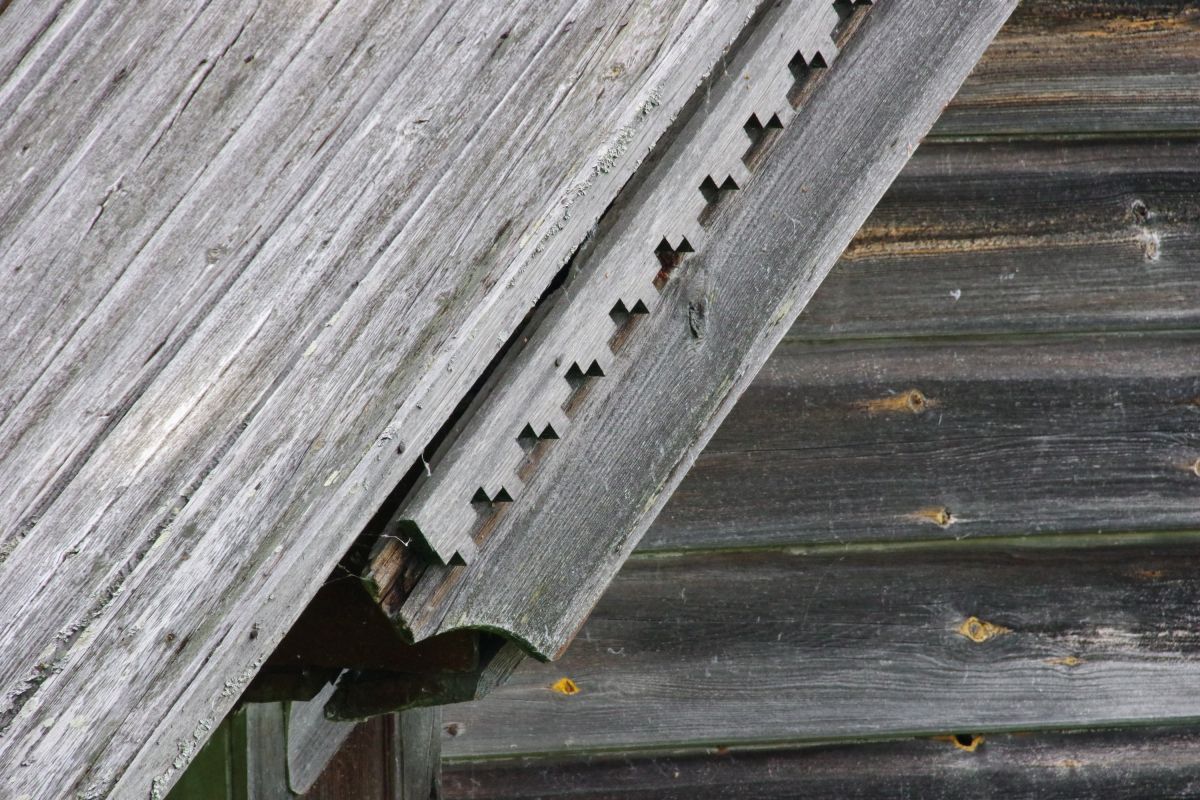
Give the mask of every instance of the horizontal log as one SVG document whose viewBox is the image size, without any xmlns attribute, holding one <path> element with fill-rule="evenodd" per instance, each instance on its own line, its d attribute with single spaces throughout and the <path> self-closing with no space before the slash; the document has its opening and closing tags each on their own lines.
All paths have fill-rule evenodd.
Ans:
<svg viewBox="0 0 1200 800">
<path fill-rule="evenodd" d="M 1200 556 L 1191 537 L 1179 541 L 1099 547 L 993 547 L 964 543 L 954 548 L 748 552 L 631 559 L 560 663 L 524 663 L 509 683 L 478 703 L 447 707 L 445 753 L 451 758 L 467 758 L 791 743 L 854 737 L 893 737 L 1180 721 L 1200 718 Z"/>
<path fill-rule="evenodd" d="M 830 343 L 818 346 L 789 341 L 781 345 L 705 450 L 640 545 L 645 550 L 850 541 L 953 540 L 970 537 L 1199 529 L 1200 383 L 1195 360 L 1200 334 L 1137 335 Z"/>
<path fill-rule="evenodd" d="M 934 130 L 941 135 L 1052 134 L 1084 132 L 1196 130 L 1200 121 L 1200 62 L 1194 56 L 1200 48 L 1200 9 L 1193 0 L 1026 0 L 1012 17 Z"/>
<path fill-rule="evenodd" d="M 523 798 L 697 800 L 778 799 L 798 797 L 833 800 L 908 797 L 949 800 L 966 797 L 1029 800 L 1051 797 L 1061 800 L 1140 800 L 1147 797 L 1187 797 L 1200 779 L 1200 732 L 1193 728 L 1106 730 L 984 736 L 971 751 L 972 736 L 960 735 L 958 748 L 949 737 L 910 739 L 891 742 L 847 743 L 776 750 L 719 750 L 690 754 L 634 753 L 566 759 L 527 758 L 479 762 L 449 762 L 442 774 L 443 800 L 516 800 Z"/>
<path fill-rule="evenodd" d="M 926 141 L 906 166 L 790 332 L 796 337 L 982 334 L 1021 331 L 1075 331 L 1197 327 L 1200 314 L 1200 138 L 1112 139 L 1095 141 L 952 143 Z"/>
</svg>

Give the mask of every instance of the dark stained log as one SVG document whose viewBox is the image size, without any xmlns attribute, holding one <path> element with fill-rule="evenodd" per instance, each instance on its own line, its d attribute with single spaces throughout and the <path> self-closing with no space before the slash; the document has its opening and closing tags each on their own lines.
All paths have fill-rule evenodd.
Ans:
<svg viewBox="0 0 1200 800">
<path fill-rule="evenodd" d="M 934 129 L 935 134 L 953 135 L 1042 134 L 1109 131 L 1143 132 L 1199 129 L 1200 125 L 1200 7 L 1195 0 L 1024 0 Z"/>
<path fill-rule="evenodd" d="M 839 336 L 956 335 L 1029 331 L 1081 331 L 1196 327 L 1200 322 L 1200 147 L 1198 137 L 1038 142 L 947 143 L 927 140 L 905 167 L 797 321 L 789 335 L 804 338 Z M 1129 74 L 1144 82 L 1146 78 L 1135 70 Z"/>
<path fill-rule="evenodd" d="M 1200 733 L 1193 727 L 1099 731 L 1046 731 L 1024 734 L 985 735 L 973 752 L 954 745 L 948 737 L 761 750 L 717 750 L 682 755 L 635 753 L 558 760 L 533 758 L 446 764 L 442 788 L 444 800 L 521 800 L 525 798 L 570 798 L 574 800 L 782 800 L 789 797 L 810 800 L 869 800 L 900 797 L 927 800 L 959 800 L 965 798 L 1008 800 L 1132 800 L 1192 797 L 1200 780 Z M 960 734 L 960 741 L 969 747 L 972 737 Z"/>
<path fill-rule="evenodd" d="M 993 546 L 967 541 L 948 549 L 936 546 L 711 553 L 668 557 L 636 557 L 629 561 L 563 659 L 556 664 L 525 663 L 507 684 L 481 701 L 446 708 L 444 754 L 450 758 L 559 754 L 803 742 L 852 737 L 886 737 L 1159 723 L 1200 718 L 1200 556 L 1194 536 L 1183 535 L 1173 543 L 1133 543 L 1119 547 L 1075 540 L 1074 546 Z"/>
<path fill-rule="evenodd" d="M 945 340 L 849 341 L 817 345 L 785 340 L 738 404 L 641 543 L 643 549 L 756 546 L 765 544 L 934 539 L 948 541 L 977 536 L 1200 529 L 1200 375 L 1197 371 L 1200 333 L 1166 333 Z"/>
<path fill-rule="evenodd" d="M 477 700 L 485 696 L 497 686 L 502 684 L 526 658 L 524 651 L 516 644 L 495 635 L 481 634 L 479 663 L 475 669 L 434 671 L 413 673 L 348 670 L 339 676 L 332 694 L 324 706 L 324 716 L 333 721 L 363 719 L 384 713 Z"/>
</svg>

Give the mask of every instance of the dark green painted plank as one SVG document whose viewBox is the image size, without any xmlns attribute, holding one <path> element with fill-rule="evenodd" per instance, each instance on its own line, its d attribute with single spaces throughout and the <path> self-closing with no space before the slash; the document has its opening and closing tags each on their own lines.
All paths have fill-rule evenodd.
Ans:
<svg viewBox="0 0 1200 800">
<path fill-rule="evenodd" d="M 885 798 L 1029 800 L 1096 800 L 1133 800 L 1195 797 L 1200 781 L 1200 732 L 1193 728 L 1068 732 L 988 736 L 970 753 L 945 740 L 915 739 L 891 742 L 851 743 L 765 751 L 726 750 L 682 755 L 639 753 L 563 760 L 535 759 L 454 763 L 445 771 L 443 800 L 515 800 L 522 798 L 571 798 L 575 800 L 724 800 L 802 798 L 809 800 L 862 800 Z"/>
<path fill-rule="evenodd" d="M 964 537 L 1123 531 L 1200 530 L 1200 361 L 1200 333 L 832 343 L 818 346 L 789 341 L 781 345 L 705 450 L 640 545 L 644 550 L 880 540 L 959 539 Z"/>
<path fill-rule="evenodd" d="M 1018 331 L 1117 330 L 1198 326 L 1200 320 L 1200 138 L 1057 142 L 923 143 L 798 319 L 790 335 L 797 337 L 981 334 Z"/>
<path fill-rule="evenodd" d="M 1012 133 L 1049 134 L 1106 131 L 1200 130 L 1200 8 L 1196 0 L 1024 0 L 934 130 L 936 134 L 965 135 Z"/>
<path fill-rule="evenodd" d="M 893 737 L 956 731 L 1024 730 L 1200 719 L 1200 538 L 1169 545 L 1007 549 L 964 543 L 954 548 L 887 549 L 814 553 L 775 551 L 631 559 L 563 659 L 555 664 L 526 663 L 507 685 L 478 702 L 446 707 L 444 755 L 450 758 L 813 741 L 852 737 Z M 574 680 L 579 692 L 567 695 L 550 688 L 564 676 Z"/>
</svg>

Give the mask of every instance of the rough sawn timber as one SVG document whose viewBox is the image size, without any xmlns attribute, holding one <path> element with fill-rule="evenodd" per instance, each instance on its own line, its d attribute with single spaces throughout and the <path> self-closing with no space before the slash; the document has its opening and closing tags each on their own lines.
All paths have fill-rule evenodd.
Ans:
<svg viewBox="0 0 1200 800">
<path fill-rule="evenodd" d="M 0 16 L 0 281 L 0 377 L 0 795 L 9 798 L 162 796 L 362 528 L 748 20 L 754 3 L 669 2 L 615 10 L 609 2 L 496 3 L 481 17 L 475 3 L 260 3 L 220 0 L 179 13 L 82 1 L 8 5 Z"/>
<path fill-rule="evenodd" d="M 417 639 L 460 627 L 498 628 L 516 637 L 538 656 L 553 657 L 563 650 L 626 557 L 716 428 L 803 306 L 1015 5 L 986 0 L 967 2 L 915 2 L 896 0 L 874 6 L 826 76 L 818 81 L 752 181 L 710 225 L 705 248 L 679 265 L 659 298 L 657 310 L 642 319 L 598 385 L 608 385 L 601 399 L 586 396 L 563 439 L 549 447 L 520 495 L 488 528 L 477 559 L 468 566 L 429 567 L 407 599 L 385 592 L 383 600 Z"/>
</svg>

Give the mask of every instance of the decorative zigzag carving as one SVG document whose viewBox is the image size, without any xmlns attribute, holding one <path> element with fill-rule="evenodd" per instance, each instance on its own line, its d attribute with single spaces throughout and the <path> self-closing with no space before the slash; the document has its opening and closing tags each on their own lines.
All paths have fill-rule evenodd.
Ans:
<svg viewBox="0 0 1200 800">
<path fill-rule="evenodd" d="M 547 299 L 546 313 L 521 348 L 508 356 L 436 465 L 415 485 L 384 533 L 403 538 L 418 535 L 442 563 L 469 563 L 497 505 L 519 500 L 525 479 L 533 472 L 543 448 L 569 436 L 571 413 L 609 373 L 626 337 L 636 335 L 637 318 L 655 312 L 661 290 L 687 258 L 704 247 L 705 227 L 721 202 L 747 185 L 774 132 L 787 126 L 802 107 L 804 87 L 815 71 L 833 64 L 838 54 L 833 35 L 855 1 L 791 0 L 769 10 L 719 73 L 711 75 L 699 104 L 628 199 L 617 208 L 605 232 L 580 253 L 567 284 Z"/>
</svg>

